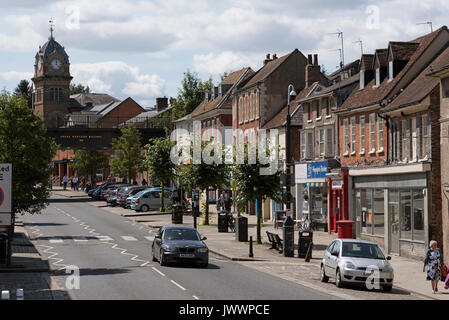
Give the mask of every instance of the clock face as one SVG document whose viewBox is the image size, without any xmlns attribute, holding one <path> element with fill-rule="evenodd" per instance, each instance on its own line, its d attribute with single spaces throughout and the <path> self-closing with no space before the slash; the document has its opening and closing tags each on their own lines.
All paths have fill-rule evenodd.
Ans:
<svg viewBox="0 0 449 320">
<path fill-rule="evenodd" d="M 54 70 L 59 70 L 61 68 L 62 64 L 62 62 L 58 59 L 54 59 L 53 61 L 52 59 L 51 65 Z"/>
<path fill-rule="evenodd" d="M 38 70 L 41 70 L 42 68 L 42 62 L 40 59 L 38 62 Z"/>
</svg>

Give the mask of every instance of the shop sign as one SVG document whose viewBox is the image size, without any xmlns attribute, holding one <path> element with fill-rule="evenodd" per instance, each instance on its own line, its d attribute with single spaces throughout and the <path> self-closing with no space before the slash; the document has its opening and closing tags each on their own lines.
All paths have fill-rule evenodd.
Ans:
<svg viewBox="0 0 449 320">
<path fill-rule="evenodd" d="M 332 180 L 332 189 L 342 189 L 343 187 L 343 181 L 341 180 Z"/>
<path fill-rule="evenodd" d="M 307 178 L 326 178 L 326 174 L 328 173 L 328 162 L 326 161 L 319 161 L 321 162 L 317 162 L 307 163 Z"/>
<path fill-rule="evenodd" d="M 11 213 L 12 186 L 12 168 L 11 164 L 0 164 L 0 213 Z"/>
</svg>

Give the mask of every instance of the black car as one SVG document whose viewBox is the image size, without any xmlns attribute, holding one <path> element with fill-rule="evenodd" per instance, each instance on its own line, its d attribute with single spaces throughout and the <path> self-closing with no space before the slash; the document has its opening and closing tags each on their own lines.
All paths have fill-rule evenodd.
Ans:
<svg viewBox="0 0 449 320">
<path fill-rule="evenodd" d="M 206 245 L 203 241 L 206 240 L 206 237 L 201 237 L 197 231 L 197 230 L 192 227 L 182 226 L 162 226 L 155 238 L 152 245 L 152 251 L 153 261 L 159 261 L 162 267 L 163 266 L 171 262 L 189 262 L 198 264 L 203 267 L 208 267 L 208 255 L 209 251 Z"/>
<path fill-rule="evenodd" d="M 101 193 L 102 190 L 112 184 L 113 183 L 105 183 L 101 185 L 94 189 L 93 190 L 91 195 L 92 197 L 93 198 L 97 200 L 100 199 Z"/>
</svg>

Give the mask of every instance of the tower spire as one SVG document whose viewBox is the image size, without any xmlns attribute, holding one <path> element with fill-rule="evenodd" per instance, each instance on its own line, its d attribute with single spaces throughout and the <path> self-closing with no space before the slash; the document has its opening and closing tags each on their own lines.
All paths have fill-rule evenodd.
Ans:
<svg viewBox="0 0 449 320">
<path fill-rule="evenodd" d="M 48 40 L 54 40 L 53 34 L 54 28 L 54 22 L 52 18 L 49 20 L 50 26 L 50 39 Z"/>
</svg>

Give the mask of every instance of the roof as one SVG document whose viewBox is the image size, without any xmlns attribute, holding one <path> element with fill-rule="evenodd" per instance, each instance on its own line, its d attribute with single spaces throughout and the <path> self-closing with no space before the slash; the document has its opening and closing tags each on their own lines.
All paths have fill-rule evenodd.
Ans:
<svg viewBox="0 0 449 320">
<path fill-rule="evenodd" d="M 324 89 L 317 91 L 315 91 L 308 96 L 304 98 L 301 102 L 304 102 L 313 98 L 323 96 L 331 93 L 335 91 L 353 84 L 359 82 L 360 75 L 361 74 L 357 73 L 348 78 L 342 80 L 330 86 L 324 88 Z"/>
<path fill-rule="evenodd" d="M 449 60 L 449 48 L 446 48 L 439 56 L 430 63 L 428 67 L 423 70 L 405 89 L 405 90 L 398 95 L 389 105 L 382 109 L 382 113 L 395 110 L 400 108 L 406 106 L 413 104 L 418 103 L 428 95 L 435 87 L 439 86 L 439 79 L 430 75 L 432 68 L 441 68 L 447 65 L 447 63 Z"/>
<path fill-rule="evenodd" d="M 415 42 L 390 42 L 389 45 L 389 53 L 391 50 L 393 57 L 394 60 L 409 60 L 412 54 L 415 52 L 419 45 Z"/>
<path fill-rule="evenodd" d="M 386 67 L 388 64 L 388 58 L 387 53 L 388 55 L 388 49 L 386 48 L 384 49 L 376 49 L 375 53 L 375 57 L 377 57 L 377 59 L 375 59 L 374 58 L 373 65 L 373 69 L 376 62 L 376 61 L 378 58 L 380 66 L 382 67 Z"/>
<path fill-rule="evenodd" d="M 270 120 L 262 126 L 262 129 L 270 129 L 279 127 L 284 125 L 285 123 L 288 111 L 288 105 L 286 105 Z M 297 107 L 300 103 L 300 101 L 306 97 L 318 86 L 319 82 L 315 82 L 310 86 L 303 89 L 299 92 L 294 100 L 290 104 L 290 114 L 292 114 L 296 111 Z M 298 124 L 292 123 L 292 125 L 300 125 Z"/>
<path fill-rule="evenodd" d="M 283 56 L 269 62 L 256 72 L 254 76 L 241 88 L 243 90 L 251 87 L 257 83 L 257 82 L 265 80 L 268 76 L 272 73 L 285 61 L 292 55 L 295 53 L 300 53 L 298 49 L 296 49 L 291 52 Z"/>
<path fill-rule="evenodd" d="M 349 111 L 357 108 L 376 104 L 386 98 L 388 94 L 390 94 L 397 84 L 409 70 L 415 62 L 428 47 L 432 42 L 443 30 L 447 32 L 447 27 L 444 26 L 435 31 L 412 41 L 417 43 L 418 47 L 410 57 L 410 59 L 400 72 L 394 77 L 392 81 L 388 82 L 388 78 L 387 76 L 377 88 L 373 88 L 375 79 L 372 79 L 362 90 L 358 90 L 359 86 L 355 88 L 343 104 L 339 112 Z"/>
<path fill-rule="evenodd" d="M 374 57 L 374 54 L 363 54 L 361 58 L 361 68 L 363 67 L 364 70 L 372 70 Z"/>
<path fill-rule="evenodd" d="M 43 57 L 43 61 L 46 61 L 48 57 L 49 56 L 55 52 L 59 53 L 60 54 L 64 57 L 66 63 L 69 63 L 69 57 L 66 52 L 64 48 L 52 37 L 41 47 L 40 48 L 38 54 Z"/>
<path fill-rule="evenodd" d="M 78 93 L 80 94 L 75 94 L 70 96 L 70 99 L 72 99 L 76 101 L 80 105 L 84 107 L 85 107 L 90 103 L 94 106 L 101 105 L 105 105 L 115 101 L 115 102 L 119 101 L 121 101 L 116 98 L 113 97 L 108 94 L 98 93 Z"/>
<path fill-rule="evenodd" d="M 355 72 L 358 72 L 359 68 L 360 68 L 359 63 L 360 65 L 360 60 L 358 59 L 356 60 L 351 62 L 338 69 L 332 73 L 328 76 L 328 79 L 332 81 L 333 80 L 339 77 L 341 73 L 350 69 L 355 68 L 357 71 Z"/>
</svg>

